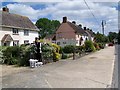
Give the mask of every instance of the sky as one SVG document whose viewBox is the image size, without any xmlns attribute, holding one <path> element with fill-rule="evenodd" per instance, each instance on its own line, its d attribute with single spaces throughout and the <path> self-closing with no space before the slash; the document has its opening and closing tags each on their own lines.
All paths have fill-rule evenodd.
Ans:
<svg viewBox="0 0 120 90">
<path fill-rule="evenodd" d="M 107 0 L 101 1 L 102 0 L 97 1 L 93 1 L 83 0 L 79 1 L 77 0 L 57 0 L 58 1 L 54 0 L 34 0 L 9 0 L 9 3 L 8 0 L 3 0 L 2 3 L 2 5 L 0 5 L 0 9 L 2 10 L 2 7 L 7 6 L 9 9 L 10 13 L 20 14 L 21 15 L 29 17 L 32 22 L 35 23 L 36 23 L 37 20 L 41 18 L 47 18 L 53 20 L 59 20 L 62 24 L 62 19 L 65 15 L 66 16 L 68 21 L 73 22 L 71 21 L 76 21 L 77 24 L 82 24 L 83 27 L 86 27 L 91 29 L 95 32 L 99 32 L 102 33 L 102 29 L 101 25 L 102 19 L 105 23 L 106 21 L 105 28 L 105 32 L 106 36 L 109 32 L 118 32 L 118 11 L 120 10 L 120 6 L 118 6 L 118 1 L 116 0 L 113 2 L 109 2 L 112 1 L 113 0 L 105 1 Z M 86 4 L 87 2 L 87 6 Z"/>
</svg>

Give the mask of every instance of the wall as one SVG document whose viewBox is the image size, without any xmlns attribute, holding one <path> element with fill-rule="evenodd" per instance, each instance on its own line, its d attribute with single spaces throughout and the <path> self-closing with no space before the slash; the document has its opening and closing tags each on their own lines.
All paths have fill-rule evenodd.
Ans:
<svg viewBox="0 0 120 90">
<path fill-rule="evenodd" d="M 35 37 L 38 37 L 38 32 L 36 31 L 29 31 L 29 36 L 25 36 L 24 34 L 24 30 L 20 29 L 22 30 L 19 29 L 19 35 L 13 35 L 12 30 L 12 28 L 8 28 L 2 27 L 2 29 L 0 29 L 0 47 L 2 45 L 1 42 L 1 41 L 5 34 L 10 34 L 14 41 L 15 40 L 19 40 L 19 44 L 24 44 L 24 40 L 29 40 L 29 43 L 33 43 L 33 42 L 35 39 Z M 10 45 L 12 45 L 11 43 Z"/>
<path fill-rule="evenodd" d="M 60 42 L 60 45 L 59 46 L 63 47 L 67 45 L 76 45 L 76 40 L 75 39 L 60 39 L 56 41 L 56 45 L 58 42 Z M 64 43 L 64 42 L 66 42 Z M 65 44 L 66 43 L 66 44 Z"/>
</svg>

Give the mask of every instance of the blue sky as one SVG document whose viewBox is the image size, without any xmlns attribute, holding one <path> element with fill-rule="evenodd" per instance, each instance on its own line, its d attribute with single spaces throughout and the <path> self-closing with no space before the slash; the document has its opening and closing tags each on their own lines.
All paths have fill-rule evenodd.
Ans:
<svg viewBox="0 0 120 90">
<path fill-rule="evenodd" d="M 12 13 L 23 15 L 29 17 L 34 24 L 39 18 L 48 18 L 52 20 L 60 20 L 58 21 L 62 22 L 62 17 L 67 16 L 68 20 L 68 21 L 73 22 L 71 21 L 76 21 L 77 24 L 82 24 L 83 27 L 86 27 L 91 29 L 96 32 L 98 32 L 96 31 L 102 32 L 101 27 L 101 21 L 104 20 L 106 21 L 105 31 L 105 35 L 106 34 L 111 31 L 116 32 L 118 31 L 118 3 L 116 2 L 87 2 L 91 10 L 89 10 L 84 1 L 84 0 L 80 2 L 74 0 L 66 2 L 24 2 L 24 0 L 21 3 L 20 0 L 11 0 L 11 2 L 2 2 L 2 7 L 0 7 L 1 8 L 5 6 L 7 6 L 9 9 L 11 14 Z M 93 17 L 92 13 L 93 13 L 95 17 Z"/>
</svg>

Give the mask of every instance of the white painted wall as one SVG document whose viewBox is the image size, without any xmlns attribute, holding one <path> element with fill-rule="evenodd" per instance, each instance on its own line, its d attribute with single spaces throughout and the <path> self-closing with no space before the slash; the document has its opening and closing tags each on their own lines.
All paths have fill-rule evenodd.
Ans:
<svg viewBox="0 0 120 90">
<path fill-rule="evenodd" d="M 1 41 L 5 34 L 10 34 L 14 41 L 15 40 L 19 40 L 19 44 L 24 44 L 24 40 L 29 40 L 29 43 L 33 43 L 33 42 L 35 39 L 35 37 L 38 37 L 38 32 L 36 31 L 29 30 L 29 36 L 25 36 L 24 34 L 24 30 L 20 29 L 22 30 L 19 29 L 19 35 L 13 35 L 12 30 L 12 28 L 7 28 L 4 27 L 0 28 L 0 47 L 2 45 L 1 42 Z M 12 41 L 11 44 L 9 45 L 12 45 Z"/>
</svg>

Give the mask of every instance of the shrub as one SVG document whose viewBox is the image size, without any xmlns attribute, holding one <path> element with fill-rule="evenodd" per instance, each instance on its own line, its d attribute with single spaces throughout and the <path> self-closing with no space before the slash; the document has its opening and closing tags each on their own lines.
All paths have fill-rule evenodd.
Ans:
<svg viewBox="0 0 120 90">
<path fill-rule="evenodd" d="M 92 41 L 87 41 L 89 40 L 85 41 L 85 46 L 86 52 L 91 52 L 96 50 L 94 46 Z"/>
<path fill-rule="evenodd" d="M 75 49 L 75 46 L 73 45 L 67 45 L 63 48 L 63 52 L 66 53 L 73 53 Z"/>
<path fill-rule="evenodd" d="M 4 50 L 3 51 L 3 59 L 5 64 L 13 65 L 18 63 L 18 60 L 16 60 L 20 58 L 20 50 L 19 46 L 10 46 L 12 47 L 8 47 Z"/>
<path fill-rule="evenodd" d="M 53 52 L 53 61 L 58 61 L 61 57 L 61 55 L 59 53 L 55 52 Z"/>
<path fill-rule="evenodd" d="M 68 58 L 67 54 L 63 53 L 62 52 L 62 57 L 60 58 L 65 59 L 67 59 Z"/>
<path fill-rule="evenodd" d="M 99 44 L 94 42 L 94 47 L 97 49 L 95 50 L 100 50 Z"/>
<path fill-rule="evenodd" d="M 106 44 L 100 43 L 98 43 L 98 44 L 100 48 L 100 49 L 104 49 L 105 45 Z"/>
</svg>

